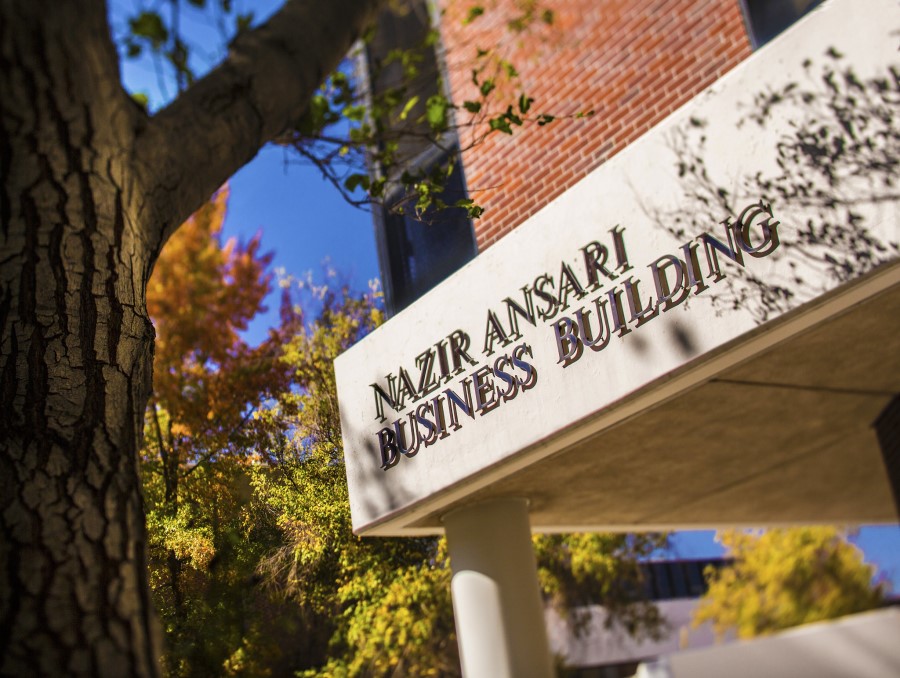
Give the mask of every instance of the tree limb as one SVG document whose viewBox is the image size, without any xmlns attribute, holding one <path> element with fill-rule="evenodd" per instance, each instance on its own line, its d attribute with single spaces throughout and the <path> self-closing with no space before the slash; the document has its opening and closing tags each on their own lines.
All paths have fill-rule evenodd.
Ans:
<svg viewBox="0 0 900 678">
<path fill-rule="evenodd" d="M 225 61 L 154 116 L 137 141 L 135 160 L 144 190 L 150 193 L 147 203 L 156 211 L 143 222 L 152 225 L 148 238 L 160 248 L 177 227 L 238 169 L 251 160 L 263 145 L 297 121 L 320 83 L 338 64 L 375 15 L 381 0 L 290 0 L 267 23 L 236 38 Z"/>
</svg>

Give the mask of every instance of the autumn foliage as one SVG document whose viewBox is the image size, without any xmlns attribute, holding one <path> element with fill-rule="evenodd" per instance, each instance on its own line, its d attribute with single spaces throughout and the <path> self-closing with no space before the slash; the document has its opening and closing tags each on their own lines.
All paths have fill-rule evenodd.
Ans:
<svg viewBox="0 0 900 678">
<path fill-rule="evenodd" d="M 168 638 L 163 665 L 171 676 L 248 675 L 354 676 L 361 675 L 452 676 L 460 673 L 450 597 L 450 570 L 445 543 L 438 539 L 361 539 L 352 535 L 333 359 L 384 320 L 376 290 L 352 295 L 332 271 L 321 281 L 284 279 L 280 323 L 259 346 L 248 346 L 240 334 L 261 310 L 273 280 L 258 236 L 243 244 L 221 237 L 229 191 L 223 189 L 173 236 L 158 263 L 148 290 L 148 303 L 158 334 L 152 399 L 146 415 L 142 467 L 147 515 L 151 589 Z M 878 606 L 884 590 L 871 584 L 872 570 L 833 527 L 759 532 L 728 531 L 720 537 L 734 558 L 734 565 L 709 573 L 710 589 L 697 612 L 697 623 L 710 620 L 718 632 L 735 629 L 742 638 Z M 664 535 L 536 535 L 534 541 L 545 600 L 566 615 L 577 633 L 585 605 L 604 604 L 613 622 L 635 637 L 659 637 L 666 624 L 653 603 L 641 600 L 641 560 L 666 544 Z"/>
<path fill-rule="evenodd" d="M 365 294 L 351 294 L 332 271 L 321 281 L 284 279 L 280 323 L 258 347 L 248 346 L 240 334 L 260 311 L 273 282 L 258 236 L 243 244 L 221 237 L 228 195 L 224 188 L 174 235 L 160 259 L 148 289 L 148 301 L 158 334 L 152 400 L 146 416 L 142 468 L 148 523 L 151 588 L 168 638 L 164 666 L 172 676 L 249 675 L 355 676 L 360 675 L 453 676 L 460 672 L 450 598 L 450 570 L 445 543 L 438 539 L 361 539 L 352 535 L 333 359 L 383 321 L 376 287 Z M 709 572 L 710 587 L 697 612 L 697 624 L 710 620 L 720 634 L 734 628 L 742 638 L 878 606 L 885 591 L 871 583 L 872 569 L 835 528 L 804 528 L 760 533 L 729 531 L 720 536 L 734 559 L 733 566 Z M 605 605 L 611 619 L 634 637 L 658 637 L 666 623 L 652 603 L 641 600 L 641 560 L 666 544 L 664 535 L 536 535 L 534 541 L 545 600 L 568 616 L 576 633 L 580 625 L 577 610 L 596 603 Z M 307 319 L 298 309 L 306 294 Z"/>
<path fill-rule="evenodd" d="M 147 411 L 142 462 L 148 526 L 151 587 L 167 634 L 166 668 L 171 675 L 202 675 L 246 665 L 242 658 L 248 637 L 258 633 L 258 625 L 248 623 L 261 605 L 271 607 L 273 602 L 244 593 L 254 580 L 259 555 L 277 539 L 277 531 L 255 513 L 250 497 L 249 468 L 259 460 L 260 447 L 286 423 L 269 420 L 264 425 L 253 415 L 265 403 L 290 387 L 291 371 L 281 358 L 281 345 L 300 321 L 292 312 L 283 313 L 282 324 L 258 347 L 250 347 L 239 334 L 260 311 L 271 286 L 270 255 L 260 253 L 259 235 L 247 243 L 223 242 L 222 225 L 229 193 L 225 187 L 176 232 L 160 257 L 148 287 L 148 306 L 157 331 L 153 394 Z M 288 614 L 283 628 L 291 628 Z"/>
<path fill-rule="evenodd" d="M 883 584 L 873 585 L 874 568 L 863 561 L 862 552 L 848 541 L 844 532 L 834 527 L 823 526 L 755 531 L 727 530 L 719 534 L 719 539 L 734 559 L 733 565 L 718 570 L 710 569 L 707 573 L 709 588 L 695 614 L 695 624 L 710 621 L 718 635 L 734 630 L 740 638 L 750 638 L 807 623 L 835 618 L 876 608 L 884 601 L 885 589 Z"/>
<path fill-rule="evenodd" d="M 332 271 L 321 281 L 284 279 L 280 324 L 259 347 L 247 346 L 240 333 L 261 309 L 272 280 L 258 237 L 245 244 L 224 241 L 221 234 L 228 193 L 223 189 L 173 236 L 157 266 L 147 293 L 158 336 L 152 401 L 146 415 L 142 467 L 147 513 L 151 587 L 167 639 L 164 667 L 171 676 L 252 675 L 354 676 L 358 675 L 459 676 L 459 664 L 450 597 L 450 571 L 445 543 L 438 539 L 360 539 L 352 534 L 332 360 L 384 320 L 377 288 L 353 295 Z M 534 538 L 547 602 L 565 608 L 591 601 L 604 603 L 630 633 L 652 635 L 661 623 L 654 605 L 633 605 L 639 586 L 622 584 L 640 575 L 634 560 L 660 544 L 660 538 L 622 535 L 560 535 Z"/>
<path fill-rule="evenodd" d="M 261 254 L 259 234 L 244 245 L 231 240 L 223 244 L 221 232 L 229 191 L 225 187 L 176 232 L 161 255 L 148 286 L 148 308 L 157 332 L 154 378 L 154 405 L 164 404 L 170 420 L 169 435 L 187 460 L 199 461 L 212 450 L 244 442 L 249 415 L 265 397 L 276 395 L 288 385 L 289 371 L 280 359 L 280 345 L 292 327 L 290 321 L 258 347 L 250 347 L 238 335 L 263 308 L 263 300 L 270 290 L 271 275 L 267 270 L 272 254 Z"/>
</svg>

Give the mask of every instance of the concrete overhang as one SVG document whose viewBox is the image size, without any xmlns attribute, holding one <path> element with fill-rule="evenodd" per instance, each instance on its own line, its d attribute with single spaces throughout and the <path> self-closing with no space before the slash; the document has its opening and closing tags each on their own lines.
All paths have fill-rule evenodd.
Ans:
<svg viewBox="0 0 900 678">
<path fill-rule="evenodd" d="M 900 267 L 895 266 L 765 326 L 698 365 L 653 383 L 592 420 L 556 435 L 578 441 L 414 522 L 415 528 L 440 529 L 440 516 L 458 506 L 505 496 L 528 497 L 532 523 L 546 531 L 679 529 L 800 523 L 897 523 L 898 514 L 873 422 L 900 391 L 900 285 L 895 284 L 859 302 L 856 297 L 864 288 L 899 277 Z M 704 373 L 714 373 L 696 385 L 660 400 L 659 393 Z M 602 427 L 602 419 L 613 419 L 624 417 L 610 427 Z M 737 363 L 716 372 L 716 364 Z"/>
<path fill-rule="evenodd" d="M 503 496 L 527 497 L 534 530 L 638 530 L 794 523 L 868 523 L 897 521 L 897 508 L 873 423 L 900 392 L 900 205 L 890 162 L 867 163 L 869 150 L 896 160 L 897 97 L 887 73 L 900 72 L 896 49 L 900 7 L 890 0 L 873 0 L 866 13 L 849 0 L 832 0 L 790 29 L 635 143 L 601 166 L 451 277 L 339 357 L 335 363 L 354 531 L 368 536 L 442 533 L 441 516 L 461 506 Z M 833 98 L 846 95 L 865 122 L 847 123 Z M 597 345 L 571 358 L 568 349 L 597 340 Z M 857 157 L 845 157 L 851 125 Z"/>
</svg>

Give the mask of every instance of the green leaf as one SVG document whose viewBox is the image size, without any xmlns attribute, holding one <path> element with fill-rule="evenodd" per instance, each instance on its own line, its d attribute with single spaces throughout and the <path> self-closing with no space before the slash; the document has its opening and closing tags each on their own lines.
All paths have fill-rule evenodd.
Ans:
<svg viewBox="0 0 900 678">
<path fill-rule="evenodd" d="M 474 101 L 465 101 L 462 106 L 469 112 L 474 114 L 480 112 L 482 106 L 480 102 Z"/>
<path fill-rule="evenodd" d="M 539 114 L 537 121 L 539 126 L 543 126 L 552 122 L 555 120 L 555 116 L 547 114 Z"/>
<path fill-rule="evenodd" d="M 473 203 L 473 204 L 466 207 L 467 215 L 470 219 L 478 219 L 484 214 L 485 208 L 479 205 Z"/>
<path fill-rule="evenodd" d="M 524 93 L 520 95 L 518 104 L 520 112 L 523 114 L 527 114 L 528 110 L 530 109 L 531 105 L 534 101 L 533 97 L 529 97 Z"/>
<path fill-rule="evenodd" d="M 373 198 L 378 198 L 383 196 L 386 184 L 386 178 L 378 178 L 371 184 L 370 193 Z"/>
<path fill-rule="evenodd" d="M 322 94 L 317 94 L 312 97 L 300 124 L 298 124 L 298 131 L 310 137 L 322 129 L 325 123 L 327 113 L 330 109 L 329 103 L 326 97 Z"/>
<path fill-rule="evenodd" d="M 359 122 L 365 118 L 366 110 L 365 106 L 361 105 L 354 105 L 352 106 L 348 106 L 343 109 L 343 114 L 347 119 Z"/>
<path fill-rule="evenodd" d="M 368 190 L 370 184 L 368 175 L 360 174 L 353 174 L 347 177 L 344 182 L 344 186 L 347 191 L 352 193 L 361 187 L 365 190 Z"/>
<path fill-rule="evenodd" d="M 147 94 L 143 92 L 136 92 L 131 94 L 131 98 L 146 111 L 149 105 L 149 98 Z"/>
<path fill-rule="evenodd" d="M 519 74 L 514 65 L 510 62 L 504 60 L 501 61 L 501 65 L 504 70 L 509 78 L 517 78 Z"/>
<path fill-rule="evenodd" d="M 493 79 L 488 79 L 483 82 L 480 87 L 480 91 L 483 96 L 487 96 L 490 92 L 494 90 L 496 86 L 494 83 Z"/>
<path fill-rule="evenodd" d="M 356 144 L 369 144 L 371 140 L 369 136 L 371 129 L 368 125 L 363 125 L 359 127 L 350 129 L 349 134 L 350 141 Z"/>
<path fill-rule="evenodd" d="M 480 16 L 481 16 L 485 13 L 484 7 L 476 5 L 470 8 L 466 17 L 463 21 L 463 25 L 467 25 L 473 21 Z"/>
<path fill-rule="evenodd" d="M 522 126 L 522 119 L 514 113 L 511 105 L 509 105 L 505 113 L 501 117 L 511 124 L 518 126 Z"/>
<path fill-rule="evenodd" d="M 136 17 L 129 20 L 130 29 L 133 35 L 148 40 L 154 49 L 159 49 L 168 39 L 168 32 L 159 14 L 155 12 L 144 11 Z"/>
<path fill-rule="evenodd" d="M 433 95 L 426 101 L 426 119 L 434 131 L 443 131 L 447 125 L 447 112 L 449 104 L 448 100 L 444 97 L 440 95 Z"/>
<path fill-rule="evenodd" d="M 440 39 L 440 33 L 436 28 L 431 28 L 428 32 L 424 41 L 423 42 L 424 46 L 428 47 L 432 47 L 437 45 Z"/>
<path fill-rule="evenodd" d="M 483 207 L 477 204 L 471 198 L 464 198 L 456 201 L 453 206 L 459 208 L 464 208 L 466 211 L 467 217 L 471 219 L 477 219 L 481 217 L 484 211 Z"/>
<path fill-rule="evenodd" d="M 509 122 L 505 116 L 501 116 L 489 120 L 489 126 L 492 131 L 500 131 L 507 134 L 512 134 L 512 130 Z"/>
<path fill-rule="evenodd" d="M 546 9 L 542 12 L 541 19 L 544 23 L 548 25 L 552 25 L 554 21 L 555 16 L 553 10 L 549 9 Z"/>
<path fill-rule="evenodd" d="M 418 95 L 412 97 L 407 101 L 399 115 L 399 120 L 406 120 L 409 114 L 413 108 L 417 104 L 420 99 Z"/>
</svg>

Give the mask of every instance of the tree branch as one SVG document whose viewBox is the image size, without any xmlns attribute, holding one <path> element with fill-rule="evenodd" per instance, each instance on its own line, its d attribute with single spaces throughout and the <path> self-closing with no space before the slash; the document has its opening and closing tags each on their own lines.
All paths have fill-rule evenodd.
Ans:
<svg viewBox="0 0 900 678">
<path fill-rule="evenodd" d="M 144 222 L 153 225 L 148 237 L 160 247 L 175 229 L 238 169 L 251 160 L 262 146 L 297 122 L 319 84 L 338 64 L 375 15 L 381 0 L 290 0 L 267 23 L 236 38 L 225 61 L 152 118 L 136 143 L 136 167 L 155 212 Z"/>
</svg>

